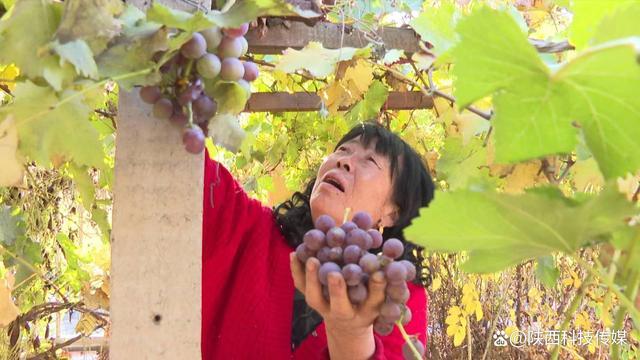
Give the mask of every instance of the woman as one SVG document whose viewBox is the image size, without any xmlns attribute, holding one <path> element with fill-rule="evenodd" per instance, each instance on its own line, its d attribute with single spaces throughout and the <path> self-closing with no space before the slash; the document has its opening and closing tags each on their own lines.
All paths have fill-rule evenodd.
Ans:
<svg viewBox="0 0 640 360">
<path fill-rule="evenodd" d="M 345 210 L 369 212 L 377 226 L 384 226 L 384 238 L 398 237 L 406 244 L 404 258 L 414 263 L 420 275 L 409 287 L 411 295 L 407 304 L 413 313 L 412 320 L 404 327 L 409 334 L 415 334 L 426 345 L 427 304 L 426 280 L 421 271 L 421 257 L 417 247 L 404 241 L 402 231 L 418 213 L 419 208 L 427 205 L 433 197 L 434 186 L 419 156 L 403 141 L 380 125 L 369 123 L 355 127 L 339 141 L 334 152 L 327 157 L 318 171 L 317 179 L 311 180 L 304 193 L 297 193 L 288 201 L 272 210 L 247 195 L 224 167 L 205 156 L 203 244 L 202 354 L 204 359 L 383 359 L 401 359 L 403 340 L 397 328 L 388 337 L 373 333 L 372 324 L 384 299 L 384 280 L 373 275 L 369 282 L 369 296 L 363 305 L 355 308 L 348 303 L 344 281 L 339 275 L 330 279 L 330 302 L 324 301 L 317 280 L 318 260 L 311 258 L 304 267 L 292 256 L 304 233 L 313 227 L 313 220 L 324 213 L 332 216 L 336 222 L 341 222 Z"/>
</svg>

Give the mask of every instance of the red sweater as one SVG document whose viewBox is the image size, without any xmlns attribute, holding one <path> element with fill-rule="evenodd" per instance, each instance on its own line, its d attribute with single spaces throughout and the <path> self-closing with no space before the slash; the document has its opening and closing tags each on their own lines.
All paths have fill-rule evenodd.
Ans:
<svg viewBox="0 0 640 360">
<path fill-rule="evenodd" d="M 207 152 L 205 160 L 203 218 L 202 285 L 202 331 L 201 338 L 202 358 L 206 360 L 231 359 L 329 359 L 324 322 L 293 351 L 291 344 L 294 287 L 289 265 L 289 253 L 293 250 L 280 232 L 270 209 L 254 199 L 250 199 L 226 168 L 209 158 Z M 427 308 L 428 302 L 426 290 L 410 282 L 409 287 L 411 294 L 408 304 L 412 312 L 412 320 L 405 328 L 409 334 L 418 334 L 421 341 L 426 345 Z M 396 327 L 388 337 L 375 334 L 376 348 L 374 359 L 402 359 L 402 346 L 404 342 L 399 331 Z"/>
</svg>

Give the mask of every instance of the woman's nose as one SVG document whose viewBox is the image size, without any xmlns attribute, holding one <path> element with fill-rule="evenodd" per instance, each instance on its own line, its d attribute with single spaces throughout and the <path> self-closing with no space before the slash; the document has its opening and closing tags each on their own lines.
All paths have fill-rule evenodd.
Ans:
<svg viewBox="0 0 640 360">
<path fill-rule="evenodd" d="M 343 168 L 348 172 L 350 171 L 351 167 L 351 166 L 349 163 L 350 159 L 349 161 L 348 158 L 342 158 L 342 159 L 337 161 L 337 164 L 338 168 Z"/>
</svg>

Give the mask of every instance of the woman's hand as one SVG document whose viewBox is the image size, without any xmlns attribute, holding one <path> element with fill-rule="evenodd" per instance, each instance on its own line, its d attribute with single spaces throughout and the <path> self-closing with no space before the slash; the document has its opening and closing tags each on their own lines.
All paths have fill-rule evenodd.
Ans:
<svg viewBox="0 0 640 360">
<path fill-rule="evenodd" d="M 330 354 L 332 360 L 339 359 L 367 359 L 375 353 L 375 344 L 373 336 L 373 323 L 379 314 L 379 310 L 384 301 L 386 283 L 383 273 L 379 271 L 373 274 L 369 279 L 367 299 L 360 306 L 353 306 L 349 301 L 346 284 L 341 274 L 337 273 L 330 273 L 328 277 L 329 301 L 325 300 L 322 294 L 322 286 L 318 278 L 319 262 L 316 258 L 310 258 L 305 266 L 298 260 L 294 252 L 290 254 L 291 269 L 295 287 L 304 294 L 307 304 L 322 316 L 325 323 Z"/>
</svg>

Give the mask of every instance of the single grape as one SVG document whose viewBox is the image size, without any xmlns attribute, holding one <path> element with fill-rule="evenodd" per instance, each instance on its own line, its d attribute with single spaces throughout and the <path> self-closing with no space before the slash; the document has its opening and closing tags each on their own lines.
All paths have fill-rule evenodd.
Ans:
<svg viewBox="0 0 640 360">
<path fill-rule="evenodd" d="M 173 113 L 173 103 L 167 98 L 160 98 L 154 103 L 153 108 L 153 113 L 156 118 L 163 119 L 169 119 Z"/>
<path fill-rule="evenodd" d="M 193 110 L 195 114 L 197 114 L 198 119 L 203 119 L 201 122 L 209 119 L 215 115 L 217 108 L 216 102 L 212 100 L 209 96 L 203 94 L 193 102 Z"/>
<path fill-rule="evenodd" d="M 305 244 L 300 244 L 296 249 L 296 256 L 300 262 L 301 261 L 304 265 L 308 259 L 313 256 L 314 256 L 314 252 L 308 249 L 307 249 Z"/>
<path fill-rule="evenodd" d="M 383 254 L 388 256 L 393 259 L 396 259 L 403 255 L 404 250 L 404 246 L 401 241 L 395 238 L 390 238 L 384 242 L 382 250 Z"/>
<path fill-rule="evenodd" d="M 374 331 L 380 335 L 385 336 L 389 335 L 393 331 L 394 325 L 394 324 L 385 323 L 377 320 L 374 323 Z"/>
<path fill-rule="evenodd" d="M 205 39 L 203 35 L 199 33 L 194 33 L 189 41 L 182 45 L 180 52 L 185 58 L 192 59 L 198 59 L 206 53 L 207 48 L 207 44 Z"/>
<path fill-rule="evenodd" d="M 354 286 L 360 284 L 363 273 L 361 267 L 355 264 L 346 264 L 342 269 L 342 274 L 345 280 L 346 284 L 350 286 Z"/>
<path fill-rule="evenodd" d="M 352 304 L 359 304 L 365 301 L 367 297 L 368 293 L 368 291 L 366 287 L 361 283 L 356 284 L 358 285 L 353 286 L 349 286 L 347 291 L 349 299 Z"/>
<path fill-rule="evenodd" d="M 364 230 L 368 230 L 372 227 L 373 223 L 373 221 L 368 213 L 363 211 L 358 211 L 360 212 L 355 213 L 352 219 L 352 220 L 360 229 Z"/>
<path fill-rule="evenodd" d="M 198 72 L 203 78 L 208 79 L 212 79 L 216 77 L 220 73 L 221 69 L 221 62 L 217 55 L 212 54 L 208 53 L 203 56 L 197 60 L 196 64 L 196 68 Z"/>
<path fill-rule="evenodd" d="M 258 78 L 259 74 L 259 70 L 256 64 L 252 62 L 243 62 L 244 70 L 244 75 L 243 79 L 250 82 L 255 80 Z"/>
<path fill-rule="evenodd" d="M 318 272 L 319 280 L 323 285 L 328 285 L 328 274 L 332 272 L 342 273 L 341 272 L 340 266 L 335 263 L 331 262 L 324 262 L 326 263 L 322 264 Z"/>
<path fill-rule="evenodd" d="M 140 89 L 139 94 L 140 98 L 146 103 L 151 104 L 155 104 L 155 103 L 162 95 L 161 89 L 157 86 L 145 86 Z"/>
<path fill-rule="evenodd" d="M 310 250 L 317 251 L 325 245 L 325 237 L 323 232 L 317 229 L 310 230 L 304 235 L 303 240 L 305 244 Z"/>
<path fill-rule="evenodd" d="M 243 46 L 242 41 L 237 38 L 224 37 L 218 47 L 218 51 L 217 52 L 221 59 L 231 58 L 239 58 L 242 54 Z"/>
<path fill-rule="evenodd" d="M 224 28 L 223 31 L 224 34 L 229 37 L 237 37 L 244 36 L 248 31 L 249 27 L 249 23 L 243 23 L 243 24 L 236 28 Z"/>
<path fill-rule="evenodd" d="M 406 284 L 406 283 L 396 284 L 388 284 L 386 288 L 386 293 L 389 298 L 393 301 L 399 303 L 406 303 L 410 296 L 410 293 Z"/>
<path fill-rule="evenodd" d="M 359 264 L 362 269 L 363 270 L 368 274 L 372 274 L 380 269 L 380 264 L 376 255 L 369 253 L 367 253 L 360 258 Z"/>
<path fill-rule="evenodd" d="M 333 227 L 326 233 L 327 243 L 328 245 L 334 247 L 339 246 L 343 246 L 345 242 L 346 235 L 344 231 L 339 227 Z"/>
<path fill-rule="evenodd" d="M 188 119 L 187 115 L 180 111 L 174 111 L 169 120 L 174 124 L 180 127 L 182 127 L 188 123 Z"/>
<path fill-rule="evenodd" d="M 410 309 L 406 306 L 404 306 L 401 322 L 404 325 L 406 325 L 411 321 L 412 317 L 412 313 Z"/>
<path fill-rule="evenodd" d="M 247 38 L 242 37 L 238 37 L 239 41 L 241 42 L 242 48 L 241 56 L 243 56 L 247 53 L 248 49 L 248 43 L 246 39 Z"/>
<path fill-rule="evenodd" d="M 223 80 L 230 81 L 236 81 L 241 79 L 244 75 L 244 68 L 240 60 L 236 58 L 226 58 L 222 61 L 221 66 L 220 76 Z"/>
<path fill-rule="evenodd" d="M 321 249 L 317 251 L 317 257 L 321 264 L 322 263 L 323 263 L 331 261 L 331 248 L 326 247 L 322 247 Z"/>
<path fill-rule="evenodd" d="M 367 231 L 367 232 L 372 239 L 372 243 L 371 247 L 372 249 L 376 249 L 382 246 L 383 240 L 382 234 L 377 230 L 375 229 L 371 229 Z"/>
<path fill-rule="evenodd" d="M 201 35 L 205 38 L 207 45 L 207 50 L 211 52 L 215 52 L 221 41 L 223 37 L 223 35 L 220 28 L 214 26 L 210 28 L 200 31 Z"/>
<path fill-rule="evenodd" d="M 387 301 L 381 306 L 380 311 L 380 315 L 393 322 L 400 320 L 402 313 L 400 308 L 399 305 L 394 302 L 390 301 Z"/>
<path fill-rule="evenodd" d="M 425 352 L 425 348 L 421 341 L 419 339 L 415 338 L 411 338 L 410 340 L 413 345 L 417 351 L 420 355 L 418 359 L 407 342 L 404 343 L 402 348 L 403 358 L 405 360 L 422 360 L 422 358 Z"/>
<path fill-rule="evenodd" d="M 201 127 L 194 126 L 185 129 L 183 133 L 183 143 L 187 151 L 194 154 L 200 154 L 204 150 L 205 144 L 205 137 Z"/>
<path fill-rule="evenodd" d="M 332 228 L 335 226 L 335 222 L 331 216 L 327 215 L 320 215 L 316 220 L 314 225 L 316 229 L 318 229 L 323 232 L 326 233 Z"/>
<path fill-rule="evenodd" d="M 368 250 L 371 246 L 372 240 L 368 234 L 364 230 L 360 229 L 355 229 L 347 234 L 346 239 L 346 245 L 357 245 L 364 250 Z"/>
<path fill-rule="evenodd" d="M 397 262 L 392 262 L 385 267 L 385 273 L 387 280 L 391 283 L 402 283 L 406 281 L 407 274 L 407 270 L 405 266 L 401 263 Z"/>
<path fill-rule="evenodd" d="M 356 264 L 359 262 L 360 258 L 362 255 L 362 250 L 359 246 L 355 245 L 348 245 L 343 251 L 343 260 L 345 264 L 349 264 L 351 263 Z"/>
<path fill-rule="evenodd" d="M 356 224 L 351 221 L 347 221 L 341 225 L 341 227 L 347 234 L 351 231 L 358 228 Z"/>
<path fill-rule="evenodd" d="M 402 264 L 403 264 L 407 270 L 407 274 L 406 281 L 411 281 L 415 279 L 416 275 L 416 268 L 414 264 L 407 260 L 402 260 L 398 262 Z"/>
<path fill-rule="evenodd" d="M 343 251 L 342 247 L 332 247 L 329 254 L 329 261 L 337 263 L 342 263 L 342 255 Z"/>
</svg>

